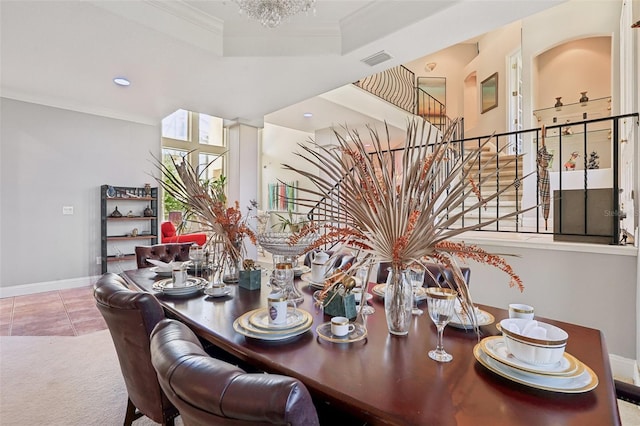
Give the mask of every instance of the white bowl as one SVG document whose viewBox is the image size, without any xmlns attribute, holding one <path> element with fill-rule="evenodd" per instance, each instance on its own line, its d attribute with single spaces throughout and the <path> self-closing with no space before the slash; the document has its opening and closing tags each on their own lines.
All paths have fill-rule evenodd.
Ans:
<svg viewBox="0 0 640 426">
<path fill-rule="evenodd" d="M 518 330 L 522 330 L 532 320 L 511 318 L 502 320 L 500 324 L 506 346 L 510 353 L 519 360 L 535 365 L 540 365 L 553 364 L 559 362 L 563 356 L 568 338 L 568 334 L 560 328 L 550 324 L 538 321 L 538 326 L 546 329 L 546 338 L 543 339 L 525 336 L 513 331 L 511 325 L 515 325 Z"/>
</svg>

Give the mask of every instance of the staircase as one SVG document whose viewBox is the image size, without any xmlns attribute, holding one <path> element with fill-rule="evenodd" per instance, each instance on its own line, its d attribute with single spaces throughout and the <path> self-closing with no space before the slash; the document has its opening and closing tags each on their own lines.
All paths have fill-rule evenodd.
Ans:
<svg viewBox="0 0 640 426">
<path fill-rule="evenodd" d="M 488 144 L 483 147 L 480 157 L 480 163 L 484 169 L 480 172 L 472 170 L 469 175 L 478 185 L 482 197 L 487 198 L 499 191 L 510 186 L 517 179 L 522 179 L 523 173 L 523 165 L 522 156 L 500 153 L 496 154 L 495 146 Z M 522 208 L 522 185 L 510 187 L 499 196 L 489 201 L 480 208 L 467 212 L 463 218 L 451 225 L 452 229 L 479 223 L 512 213 Z M 503 231 L 518 231 L 521 224 L 517 215 L 486 226 L 482 230 Z M 477 198 L 471 194 L 464 206 L 468 208 L 477 202 Z M 451 214 L 459 212 L 463 207 L 447 211 Z M 465 173 L 471 167 L 478 167 L 478 163 L 465 168 Z M 483 182 L 486 177 L 490 178 Z"/>
</svg>

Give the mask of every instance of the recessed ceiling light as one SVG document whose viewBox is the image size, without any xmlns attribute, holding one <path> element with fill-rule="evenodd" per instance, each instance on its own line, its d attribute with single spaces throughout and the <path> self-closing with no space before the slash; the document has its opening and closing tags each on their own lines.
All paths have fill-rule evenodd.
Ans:
<svg viewBox="0 0 640 426">
<path fill-rule="evenodd" d="M 306 118 L 310 118 L 314 115 L 312 114 L 313 113 L 307 112 L 302 115 Z"/>
<path fill-rule="evenodd" d="M 113 81 L 114 83 L 120 86 L 128 86 L 131 84 L 129 80 L 123 77 L 117 77 L 113 79 Z"/>
</svg>

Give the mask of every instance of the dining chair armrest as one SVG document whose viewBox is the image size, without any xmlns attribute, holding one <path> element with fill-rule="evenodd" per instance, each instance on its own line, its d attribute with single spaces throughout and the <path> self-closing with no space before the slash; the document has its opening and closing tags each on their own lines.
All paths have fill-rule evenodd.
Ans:
<svg viewBox="0 0 640 426">
<path fill-rule="evenodd" d="M 632 384 L 626 383 L 619 380 L 614 380 L 616 393 L 617 398 L 636 405 L 640 405 L 640 387 L 636 386 Z"/>
</svg>

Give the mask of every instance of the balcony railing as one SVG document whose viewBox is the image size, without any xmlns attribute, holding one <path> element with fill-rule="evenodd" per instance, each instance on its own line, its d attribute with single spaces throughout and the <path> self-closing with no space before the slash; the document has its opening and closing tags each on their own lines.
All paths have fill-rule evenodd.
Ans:
<svg viewBox="0 0 640 426">
<path fill-rule="evenodd" d="M 494 193 L 515 182 L 511 190 L 503 193 L 489 204 L 466 214 L 459 223 L 453 224 L 451 228 L 459 228 L 517 211 L 533 209 L 505 220 L 498 221 L 479 230 L 498 232 L 552 234 L 556 240 L 613 244 L 620 244 L 619 191 L 619 149 L 618 145 L 620 126 L 625 119 L 634 118 L 637 133 L 638 113 L 608 117 L 546 127 L 545 149 L 543 150 L 541 128 L 457 140 L 453 143 L 459 155 L 464 156 L 466 151 L 478 148 L 489 137 L 494 148 L 500 150 L 518 135 L 533 153 L 529 156 L 488 153 L 479 173 L 491 173 L 491 178 L 479 187 L 481 193 Z M 320 216 L 312 209 L 308 219 L 325 223 L 329 218 Z M 546 164 L 539 164 L 540 156 L 546 150 Z M 335 204 L 332 214 L 339 212 L 340 206 Z M 339 182 L 333 190 L 339 193 L 341 187 Z M 401 155 L 401 149 L 389 152 Z M 549 186 L 542 184 L 546 180 Z"/>
<path fill-rule="evenodd" d="M 442 132 L 453 122 L 446 114 L 446 106 L 417 86 L 415 74 L 404 66 L 400 65 L 364 78 L 353 84 L 412 114 L 418 115 L 432 124 Z M 457 138 L 463 138 L 462 125 L 457 130 Z"/>
</svg>

